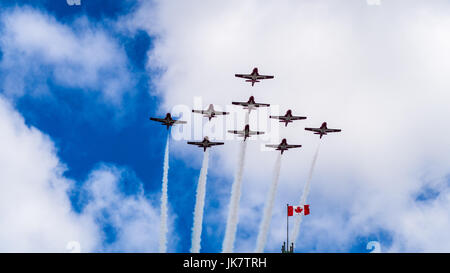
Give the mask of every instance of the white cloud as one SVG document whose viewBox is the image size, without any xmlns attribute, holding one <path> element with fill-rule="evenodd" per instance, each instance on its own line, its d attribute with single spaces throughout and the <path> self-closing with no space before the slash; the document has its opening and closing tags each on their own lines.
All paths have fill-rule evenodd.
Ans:
<svg viewBox="0 0 450 273">
<path fill-rule="evenodd" d="M 71 25 L 58 22 L 55 18 L 30 8 L 17 8 L 4 11 L 0 14 L 1 18 L 1 28 L 0 48 L 3 54 L 0 66 L 3 72 L 1 86 L 6 94 L 14 96 L 21 96 L 25 94 L 41 94 L 49 92 L 46 81 L 50 79 L 63 87 L 89 89 L 101 92 L 106 101 L 116 104 L 120 103 L 124 93 L 128 91 L 133 84 L 133 80 L 127 66 L 127 59 L 124 49 L 103 29 L 89 23 L 86 19 L 80 18 Z"/>
<path fill-rule="evenodd" d="M 105 251 L 136 252 L 157 252 L 158 248 L 159 232 L 159 210 L 154 208 L 145 196 L 142 188 L 142 184 L 138 184 L 138 187 L 133 195 L 129 196 L 120 190 L 119 183 L 125 184 L 125 186 L 137 178 L 127 176 L 126 171 L 109 166 L 102 166 L 97 171 L 92 172 L 84 188 L 89 197 L 90 202 L 82 212 L 89 215 L 94 219 L 97 219 L 102 225 L 108 224 L 114 227 L 115 239 L 113 243 L 105 246 Z"/>
<path fill-rule="evenodd" d="M 112 166 L 102 165 L 93 171 L 83 185 L 81 196 L 83 203 L 80 213 L 74 212 L 68 195 L 74 190 L 74 182 L 64 176 L 65 166 L 58 158 L 56 149 L 50 138 L 35 128 L 26 126 L 23 117 L 15 111 L 7 100 L 0 96 L 0 176 L 0 247 L 0 252 L 67 252 L 68 242 L 79 242 L 82 252 L 103 251 L 156 252 L 159 229 L 159 209 L 154 207 L 152 203 L 153 197 L 144 196 L 141 182 L 129 171 Z M 106 240 L 106 235 L 102 229 L 106 226 L 111 227 L 117 234 L 111 241 Z"/>
<path fill-rule="evenodd" d="M 95 225 L 91 219 L 73 212 L 67 194 L 73 183 L 62 175 L 65 169 L 64 165 L 57 158 L 54 145 L 48 137 L 35 128 L 30 128 L 25 125 L 22 117 L 12 108 L 10 104 L 0 97 L 0 147 L 2 151 L 0 158 L 0 222 L 2 228 L 0 232 L 0 252 L 61 252 L 66 251 L 66 244 L 70 241 L 79 241 L 83 251 L 92 250 L 97 243 L 98 236 Z"/>
<path fill-rule="evenodd" d="M 447 213 L 450 207 L 448 184 L 443 182 L 450 171 L 450 156 L 446 148 L 450 146 L 450 127 L 446 126 L 450 111 L 448 107 L 450 84 L 447 74 L 450 60 L 446 45 L 450 23 L 446 16 L 450 8 L 447 2 L 396 1 L 386 2 L 375 8 L 358 1 L 345 3 L 328 1 L 245 1 L 192 1 L 188 2 L 154 1 L 154 3 L 143 2 L 141 8 L 128 21 L 128 28 L 145 28 L 156 40 L 148 62 L 150 69 L 162 69 L 163 73 L 155 82 L 166 110 L 177 104 L 191 105 L 194 96 L 201 96 L 204 102 L 225 105 L 232 101 L 245 99 L 252 94 L 260 101 L 280 105 L 281 111 L 290 109 L 309 118 L 280 129 L 280 135 L 290 142 L 303 144 L 301 151 L 287 152 L 283 160 L 277 205 L 280 209 L 274 213 L 267 250 L 278 251 L 285 236 L 284 205 L 298 201 L 317 142 L 316 137 L 303 131 L 304 126 L 319 126 L 323 120 L 330 126 L 344 129 L 341 134 L 324 137 L 312 184 L 310 199 L 313 214 L 303 222 L 300 248 L 316 251 L 348 251 L 358 237 L 384 231 L 393 236 L 392 251 L 450 251 L 450 239 L 442 233 L 450 229 Z M 237 251 L 253 250 L 270 176 L 265 170 L 272 170 L 275 154 L 260 151 L 258 143 L 250 143 L 246 165 L 241 206 L 241 221 L 246 220 L 238 227 Z M 211 163 L 211 172 L 231 177 L 236 164 L 237 146 L 231 142 L 219 150 L 221 169 Z M 257 84 L 253 87 L 239 79 L 234 78 L 232 74 L 249 72 L 256 65 L 261 73 L 275 74 L 275 79 Z M 427 184 L 439 187 L 440 195 L 424 204 L 414 200 Z M 184 145 L 174 145 L 175 154 L 186 155 Z"/>
</svg>

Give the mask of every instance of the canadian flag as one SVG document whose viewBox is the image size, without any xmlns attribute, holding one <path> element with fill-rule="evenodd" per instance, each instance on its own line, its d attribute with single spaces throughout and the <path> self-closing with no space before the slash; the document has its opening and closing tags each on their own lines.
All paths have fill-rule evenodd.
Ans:
<svg viewBox="0 0 450 273">
<path fill-rule="evenodd" d="M 298 214 L 309 215 L 310 213 L 309 205 L 305 205 L 301 206 L 288 206 L 288 216 L 292 216 L 295 214 L 293 213 Z"/>
</svg>

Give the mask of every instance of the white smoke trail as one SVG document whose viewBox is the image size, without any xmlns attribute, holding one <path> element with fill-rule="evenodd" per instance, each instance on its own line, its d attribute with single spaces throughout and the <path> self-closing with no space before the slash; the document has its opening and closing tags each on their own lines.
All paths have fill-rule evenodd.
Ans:
<svg viewBox="0 0 450 273">
<path fill-rule="evenodd" d="M 167 195 L 168 187 L 168 180 L 169 158 L 169 138 L 170 134 L 168 134 L 166 144 L 164 159 L 162 187 L 161 201 L 160 210 L 161 215 L 160 216 L 160 228 L 159 251 L 161 253 L 166 253 L 167 249 L 167 237 L 166 239 L 168 229 L 167 226 L 167 213 L 168 193 Z"/>
<path fill-rule="evenodd" d="M 232 187 L 229 209 L 227 220 L 226 230 L 222 248 L 222 253 L 229 253 L 233 252 L 235 237 L 238 221 L 239 202 L 240 202 L 241 193 L 242 177 L 244 168 L 245 156 L 247 143 L 245 140 L 241 143 L 238 162 L 238 166 L 234 181 Z M 245 118 L 246 124 L 248 124 L 249 118 L 249 114 L 247 111 Z"/>
<path fill-rule="evenodd" d="M 207 173 L 208 169 L 209 153 L 209 148 L 204 152 L 204 156 L 201 170 L 197 188 L 195 209 L 194 212 L 194 222 L 192 232 L 191 253 L 199 253 L 200 251 L 201 236 L 202 230 L 202 223 L 204 207 L 206 188 Z"/>
<path fill-rule="evenodd" d="M 239 205 L 241 193 L 241 185 L 244 166 L 244 162 L 247 142 L 243 141 L 241 144 L 241 149 L 239 154 L 238 169 L 232 187 L 231 198 L 230 202 L 226 228 L 225 237 L 223 242 L 222 253 L 229 253 L 233 252 L 235 237 L 238 221 L 238 215 Z"/>
<path fill-rule="evenodd" d="M 279 179 L 281 167 L 281 153 L 279 153 L 277 159 L 275 163 L 273 178 L 270 190 L 269 191 L 267 201 L 265 205 L 263 218 L 261 222 L 257 239 L 257 243 L 255 251 L 256 253 L 260 253 L 264 251 L 265 246 L 270 225 L 270 221 L 272 216 L 272 211 L 275 198 L 277 190 L 277 187 Z"/>
<path fill-rule="evenodd" d="M 311 182 L 312 176 L 316 162 L 318 156 L 320 145 L 320 140 L 313 158 L 313 159 L 309 173 L 308 178 L 305 184 L 302 195 L 299 206 L 300 205 L 302 205 L 306 204 L 310 189 Z M 302 220 L 302 214 L 296 216 L 296 218 L 293 233 L 293 242 L 297 242 L 296 241 L 300 233 L 300 228 Z"/>
</svg>

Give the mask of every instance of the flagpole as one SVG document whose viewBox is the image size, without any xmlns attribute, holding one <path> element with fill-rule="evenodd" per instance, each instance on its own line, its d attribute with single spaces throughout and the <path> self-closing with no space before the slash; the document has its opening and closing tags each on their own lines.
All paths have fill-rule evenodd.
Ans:
<svg viewBox="0 0 450 273">
<path fill-rule="evenodd" d="M 286 209 L 287 221 L 287 237 L 286 246 L 289 251 L 289 229 L 288 224 L 289 226 L 288 218 L 289 220 L 288 216 L 289 218 L 288 213 L 288 209 L 289 205 L 288 203 Z"/>
</svg>

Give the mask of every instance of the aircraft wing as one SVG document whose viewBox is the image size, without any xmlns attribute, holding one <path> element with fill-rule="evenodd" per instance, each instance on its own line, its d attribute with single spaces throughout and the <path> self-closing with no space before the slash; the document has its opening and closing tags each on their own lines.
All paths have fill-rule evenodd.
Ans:
<svg viewBox="0 0 450 273">
<path fill-rule="evenodd" d="M 292 115 L 291 120 L 302 120 L 307 118 L 308 117 L 297 116 L 293 116 Z"/>
<path fill-rule="evenodd" d="M 225 143 L 223 142 L 209 142 L 209 146 L 223 145 Z"/>
<path fill-rule="evenodd" d="M 274 145 L 276 144 L 267 144 L 264 146 L 271 148 L 278 148 L 279 145 L 278 144 Z"/>
<path fill-rule="evenodd" d="M 184 121 L 177 120 L 173 122 L 175 123 L 173 124 L 185 124 L 188 122 Z"/>
<path fill-rule="evenodd" d="M 232 102 L 233 105 L 236 105 L 247 106 L 250 105 L 246 102 Z"/>
<path fill-rule="evenodd" d="M 230 113 L 228 112 L 226 112 L 214 111 L 214 115 L 226 115 Z"/>
<path fill-rule="evenodd" d="M 310 131 L 316 132 L 320 132 L 320 129 L 318 128 L 305 128 L 305 130 Z"/>
<path fill-rule="evenodd" d="M 326 132 L 331 132 L 329 133 L 334 132 L 341 132 L 341 129 L 326 129 Z"/>
<path fill-rule="evenodd" d="M 259 75 L 258 74 L 257 79 L 273 79 L 274 77 L 275 76 L 265 75 Z"/>
<path fill-rule="evenodd" d="M 193 113 L 198 113 L 203 114 L 204 112 L 204 110 L 192 110 Z"/>
<path fill-rule="evenodd" d="M 194 142 L 188 141 L 187 144 L 193 145 L 202 146 L 203 142 Z"/>
<path fill-rule="evenodd" d="M 229 133 L 238 134 L 243 134 L 241 135 L 245 134 L 245 131 L 241 130 L 243 131 L 233 130 L 228 130 Z"/>
<path fill-rule="evenodd" d="M 254 106 L 257 107 L 266 107 L 270 106 L 270 104 L 260 103 L 255 103 Z"/>
<path fill-rule="evenodd" d="M 292 148 L 298 148 L 303 146 L 301 145 L 293 145 L 289 144 L 285 147 L 289 149 Z"/>
<path fill-rule="evenodd" d="M 264 134 L 264 132 L 256 131 L 249 131 L 249 135 L 257 135 Z"/>
<path fill-rule="evenodd" d="M 164 123 L 167 121 L 165 119 L 157 118 L 150 117 L 150 120 L 155 121 L 161 122 Z"/>
<path fill-rule="evenodd" d="M 269 116 L 269 118 L 270 118 L 278 119 L 283 120 L 287 118 L 284 116 Z"/>
<path fill-rule="evenodd" d="M 247 74 L 235 74 L 235 78 L 236 77 L 242 78 L 251 79 L 251 75 Z"/>
</svg>

